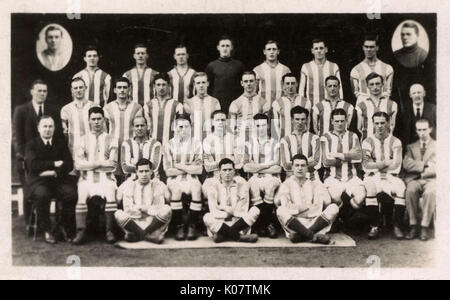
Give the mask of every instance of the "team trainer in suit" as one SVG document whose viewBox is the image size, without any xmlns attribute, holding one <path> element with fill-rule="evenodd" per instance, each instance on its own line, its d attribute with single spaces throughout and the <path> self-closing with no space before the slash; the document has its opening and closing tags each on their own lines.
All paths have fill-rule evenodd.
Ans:
<svg viewBox="0 0 450 300">
<path fill-rule="evenodd" d="M 63 227 L 63 235 L 66 241 L 70 241 L 69 237 L 73 235 L 74 229 L 75 206 L 77 201 L 77 194 L 74 182 L 69 178 L 68 173 L 72 171 L 73 167 L 73 161 L 67 145 L 63 139 L 54 135 L 55 127 L 55 121 L 49 116 L 43 115 L 38 124 L 39 136 L 28 142 L 26 146 L 26 160 L 28 171 L 28 178 L 27 180 L 29 196 L 37 209 L 37 217 L 45 234 L 45 242 L 55 245 L 56 241 L 50 222 L 50 201 L 54 197 L 63 204 L 62 208 L 61 219 Z"/>
</svg>

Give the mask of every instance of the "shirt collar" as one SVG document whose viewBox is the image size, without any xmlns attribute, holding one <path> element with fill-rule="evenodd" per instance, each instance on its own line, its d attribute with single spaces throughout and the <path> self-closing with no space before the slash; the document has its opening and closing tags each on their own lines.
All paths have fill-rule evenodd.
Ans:
<svg viewBox="0 0 450 300">
<path fill-rule="evenodd" d="M 237 185 L 236 179 L 234 177 L 231 184 L 229 187 L 236 187 Z M 225 186 L 221 178 L 219 180 L 222 185 Z"/>
<path fill-rule="evenodd" d="M 420 104 L 422 105 L 416 105 L 414 102 L 413 104 L 414 110 L 417 110 L 418 107 L 422 112 L 424 105 L 424 103 Z"/>
<path fill-rule="evenodd" d="M 42 112 L 44 109 L 44 103 L 40 104 L 38 104 L 34 101 L 32 99 L 31 103 L 32 102 L 33 107 L 36 112 L 37 115 L 39 111 L 39 106 L 42 106 Z"/>
<path fill-rule="evenodd" d="M 46 144 L 47 146 L 47 142 L 49 142 L 51 146 L 52 144 L 52 138 L 48 139 L 45 139 L 41 137 L 42 140 L 45 146 Z"/>
</svg>

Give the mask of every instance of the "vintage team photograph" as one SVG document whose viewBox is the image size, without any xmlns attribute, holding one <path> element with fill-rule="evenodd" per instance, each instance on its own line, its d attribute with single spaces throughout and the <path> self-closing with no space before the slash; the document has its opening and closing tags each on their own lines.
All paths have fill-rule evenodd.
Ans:
<svg viewBox="0 0 450 300">
<path fill-rule="evenodd" d="M 384 13 L 378 16 L 364 13 L 326 13 L 160 14 L 144 12 L 140 14 L 83 13 L 69 17 L 63 13 L 11 13 L 11 213 L 12 265 L 18 267 L 60 267 L 74 263 L 82 267 L 239 267 L 358 268 L 434 268 L 436 264 L 436 193 L 437 15 L 433 13 Z"/>
</svg>

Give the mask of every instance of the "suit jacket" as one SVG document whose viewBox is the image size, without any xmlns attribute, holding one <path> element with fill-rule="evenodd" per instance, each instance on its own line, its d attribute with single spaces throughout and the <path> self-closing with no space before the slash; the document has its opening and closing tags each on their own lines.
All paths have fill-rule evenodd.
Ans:
<svg viewBox="0 0 450 300">
<path fill-rule="evenodd" d="M 406 184 L 413 180 L 419 179 L 423 171 L 425 165 L 428 164 L 429 166 L 427 169 L 427 178 L 435 178 L 436 174 L 435 170 L 436 162 L 436 143 L 432 138 L 428 144 L 422 161 L 421 152 L 421 146 L 420 141 L 416 141 L 416 142 L 407 146 L 407 150 L 403 160 L 403 167 L 405 172 L 404 179 Z"/>
<path fill-rule="evenodd" d="M 25 155 L 25 144 L 39 135 L 37 128 L 39 118 L 35 111 L 31 101 L 30 101 L 15 108 L 13 116 L 13 145 L 14 145 L 17 158 L 23 158 Z M 54 136 L 59 138 L 62 137 L 62 127 L 58 110 L 47 103 L 44 103 L 44 114 L 49 115 L 55 120 L 55 132 Z"/>
<path fill-rule="evenodd" d="M 401 139 L 403 145 L 408 145 L 414 142 L 418 139 L 415 126 L 415 121 L 416 119 L 414 109 L 412 104 L 405 107 L 405 111 L 402 113 L 401 122 L 401 127 L 399 127 L 398 135 Z M 432 135 L 431 135 L 433 139 L 436 139 L 436 106 L 431 103 L 425 102 L 423 109 L 422 118 L 428 119 L 433 127 Z"/>
<path fill-rule="evenodd" d="M 63 138 L 53 137 L 52 144 L 50 151 L 47 150 L 45 144 L 39 135 L 26 144 L 25 158 L 27 167 L 28 175 L 27 181 L 28 189 L 28 195 L 30 195 L 37 186 L 45 184 L 56 183 L 60 183 L 66 180 L 69 172 L 73 169 L 74 165 L 72 157 L 69 149 Z M 57 178 L 51 177 L 40 177 L 39 174 L 49 170 L 55 170 L 57 174 Z M 59 160 L 63 161 L 63 165 L 58 168 L 55 167 L 54 162 Z"/>
</svg>

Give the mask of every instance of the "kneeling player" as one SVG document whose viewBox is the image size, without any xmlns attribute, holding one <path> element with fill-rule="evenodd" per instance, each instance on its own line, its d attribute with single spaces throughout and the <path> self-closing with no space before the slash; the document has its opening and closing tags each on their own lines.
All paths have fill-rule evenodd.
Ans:
<svg viewBox="0 0 450 300">
<path fill-rule="evenodd" d="M 392 204 L 395 205 L 394 228 L 394 234 L 397 239 L 402 239 L 404 236 L 400 228 L 403 220 L 406 205 L 405 196 L 406 187 L 403 181 L 398 177 L 402 163 L 402 145 L 400 140 L 390 134 L 389 125 L 389 115 L 384 112 L 376 112 L 373 116 L 373 121 L 375 130 L 375 134 L 365 139 L 362 144 L 363 156 L 363 169 L 366 173 L 364 183 L 367 193 L 366 203 L 367 213 L 370 219 L 371 230 L 368 235 L 368 239 L 376 239 L 379 234 L 379 226 L 380 218 L 378 205 L 381 203 L 381 209 L 384 210 L 383 206 L 389 206 L 392 211 Z M 395 201 L 391 198 L 394 197 Z"/>
<path fill-rule="evenodd" d="M 325 179 L 324 183 L 327 188 L 333 202 L 341 206 L 341 217 L 345 223 L 351 215 L 353 210 L 358 210 L 362 205 L 366 195 L 365 189 L 362 180 L 357 177 L 356 172 L 355 163 L 360 163 L 362 160 L 362 152 L 358 136 L 354 133 L 347 130 L 347 112 L 343 109 L 339 108 L 332 111 L 331 116 L 331 120 L 333 127 L 333 131 L 325 133 L 321 138 L 323 161 L 324 166 L 330 169 L 326 173 L 327 178 Z"/>
<path fill-rule="evenodd" d="M 330 231 L 332 225 L 339 211 L 338 205 L 332 203 L 329 195 L 325 187 L 318 182 L 309 180 L 306 175 L 308 171 L 308 161 L 305 156 L 298 154 L 293 157 L 293 176 L 289 177 L 281 186 L 279 192 L 279 197 L 280 203 L 276 203 L 278 207 L 277 214 L 279 220 L 288 237 L 293 243 L 304 242 L 310 242 L 324 244 L 330 244 L 330 238 L 325 234 Z"/>
<path fill-rule="evenodd" d="M 281 167 L 279 164 L 279 143 L 268 135 L 269 117 L 263 114 L 256 114 L 254 118 L 256 133 L 246 147 L 244 171 L 253 175 L 249 180 L 251 195 L 251 201 L 253 206 L 257 206 L 261 213 L 255 228 L 259 236 L 264 236 L 268 235 L 271 238 L 277 238 L 277 233 L 275 227 L 272 223 L 272 215 L 274 208 L 274 198 L 276 191 L 281 183 L 279 176 L 281 172 Z"/>
<path fill-rule="evenodd" d="M 171 193 L 171 205 L 173 216 L 173 224 L 177 227 L 176 240 L 193 240 L 197 239 L 196 225 L 202 208 L 201 195 L 201 185 L 198 176 L 202 174 L 203 169 L 202 160 L 202 146 L 200 141 L 195 141 L 191 139 L 191 125 L 189 115 L 182 114 L 176 116 L 175 125 L 175 137 L 165 144 L 164 157 L 164 169 L 168 178 L 167 185 Z M 190 204 L 188 219 L 188 231 L 186 236 L 182 213 L 183 213 L 182 194 L 190 195 L 192 198 Z"/>
<path fill-rule="evenodd" d="M 246 234 L 258 218 L 260 212 L 258 208 L 254 206 L 249 210 L 249 185 L 241 176 L 235 176 L 235 166 L 232 160 L 225 158 L 219 162 L 220 177 L 207 179 L 205 182 L 208 186 L 207 194 L 209 211 L 204 217 L 204 222 L 208 229 L 208 235 L 213 237 L 214 242 L 218 243 L 227 240 L 231 240 L 243 242 L 256 242 L 259 237 L 255 234 Z"/>
<path fill-rule="evenodd" d="M 165 184 L 157 178 L 154 178 L 152 163 L 148 160 L 144 158 L 138 161 L 136 165 L 136 170 L 137 180 L 129 180 L 124 183 L 117 196 L 118 201 L 123 201 L 123 210 L 116 211 L 115 216 L 117 223 L 125 232 L 125 240 L 128 242 L 136 242 L 144 239 L 150 242 L 159 244 L 163 242 L 164 236 L 167 231 L 172 214 L 170 206 L 165 204 L 165 200 L 169 199 L 170 195 Z"/>
</svg>

